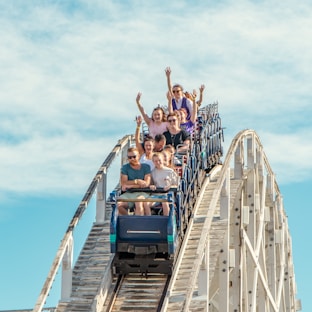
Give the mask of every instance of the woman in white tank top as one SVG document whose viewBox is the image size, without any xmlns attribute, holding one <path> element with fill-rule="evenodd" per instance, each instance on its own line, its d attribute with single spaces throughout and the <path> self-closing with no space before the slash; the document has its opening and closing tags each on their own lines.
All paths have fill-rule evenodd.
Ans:
<svg viewBox="0 0 312 312">
<path fill-rule="evenodd" d="M 137 124 L 135 135 L 136 148 L 138 149 L 140 157 L 140 163 L 145 163 L 149 165 L 150 165 L 152 171 L 155 168 L 154 164 L 152 160 L 152 158 L 154 147 L 154 139 L 149 137 L 144 140 L 143 145 L 140 139 L 140 129 L 142 121 L 142 118 L 143 117 L 139 116 L 136 118 Z"/>
</svg>

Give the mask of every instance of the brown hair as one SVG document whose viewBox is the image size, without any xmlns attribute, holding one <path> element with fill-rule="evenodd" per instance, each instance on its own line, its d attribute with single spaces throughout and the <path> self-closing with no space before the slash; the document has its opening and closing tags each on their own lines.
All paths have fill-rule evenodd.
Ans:
<svg viewBox="0 0 312 312">
<path fill-rule="evenodd" d="M 166 165 L 170 168 L 174 168 L 173 159 L 173 154 L 168 150 L 170 149 L 164 149 L 161 153 L 163 154 L 163 158 L 166 154 L 166 160 L 167 164 Z"/>
<path fill-rule="evenodd" d="M 137 152 L 139 155 L 139 152 L 137 148 L 135 147 L 132 147 L 128 148 L 127 152 L 129 153 L 130 152 Z"/>
<path fill-rule="evenodd" d="M 152 156 L 152 160 L 154 157 L 160 157 L 161 156 L 163 160 L 163 157 L 162 152 L 154 152 Z"/>
<path fill-rule="evenodd" d="M 160 110 L 162 112 L 163 118 L 162 116 L 162 120 L 164 123 L 167 119 L 166 113 L 165 112 L 163 108 L 158 105 L 157 107 L 153 109 L 152 113 L 152 117 L 151 117 L 154 122 L 153 115 L 153 113 L 158 110 Z"/>
<path fill-rule="evenodd" d="M 173 153 L 174 154 L 175 153 L 175 149 L 173 145 L 169 144 L 167 145 L 165 145 L 164 150 L 167 150 Z"/>
<path fill-rule="evenodd" d="M 154 141 L 158 143 L 158 142 L 162 141 L 166 141 L 166 138 L 164 134 L 157 134 L 155 137 Z"/>
<path fill-rule="evenodd" d="M 176 85 L 173 85 L 172 89 L 176 88 L 180 88 L 182 92 L 183 90 L 183 89 L 182 85 L 178 84 L 174 84 Z"/>
<path fill-rule="evenodd" d="M 177 111 L 173 111 L 173 112 L 168 114 L 167 116 L 168 120 L 170 116 L 175 117 L 179 118 L 177 119 L 180 120 L 179 113 Z"/>
</svg>

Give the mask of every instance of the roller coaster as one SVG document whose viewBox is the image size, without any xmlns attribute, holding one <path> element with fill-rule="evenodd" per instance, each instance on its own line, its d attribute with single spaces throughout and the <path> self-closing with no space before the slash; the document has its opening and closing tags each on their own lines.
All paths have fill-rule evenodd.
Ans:
<svg viewBox="0 0 312 312">
<path fill-rule="evenodd" d="M 108 191 L 109 173 L 116 160 L 122 165 L 126 162 L 127 149 L 134 144 L 132 135 L 127 135 L 120 139 L 98 170 L 67 228 L 40 294 L 32 311 L 67 312 L 86 311 L 209 311 L 213 312 L 240 311 L 299 311 L 302 303 L 296 297 L 296 288 L 291 239 L 281 193 L 258 136 L 254 130 L 244 129 L 235 136 L 222 163 L 223 149 L 223 129 L 218 110 L 218 102 L 201 108 L 198 113 L 196 133 L 192 139 L 191 148 L 182 158 L 179 187 L 162 198 L 170 202 L 170 213 L 168 217 L 157 215 L 146 217 L 127 216 L 123 219 L 115 212 L 118 199 L 118 186 Z M 88 207 L 96 209 L 95 218 L 77 260 L 73 264 L 73 250 L 74 230 Z M 53 309 L 44 306 L 59 268 L 62 270 L 60 299 Z M 132 260 L 124 262 L 122 257 L 117 259 L 118 250 L 126 250 L 135 256 Z M 139 229 L 135 218 L 143 220 Z M 161 260 L 155 256 L 160 253 L 165 255 Z"/>
</svg>

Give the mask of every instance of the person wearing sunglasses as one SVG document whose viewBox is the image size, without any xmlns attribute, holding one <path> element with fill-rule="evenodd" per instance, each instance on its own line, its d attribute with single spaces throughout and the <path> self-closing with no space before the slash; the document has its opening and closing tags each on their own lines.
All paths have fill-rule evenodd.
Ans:
<svg viewBox="0 0 312 312">
<path fill-rule="evenodd" d="M 190 144 L 190 134 L 188 133 L 184 130 L 180 128 L 180 124 L 179 117 L 178 113 L 175 111 L 173 112 L 168 114 L 168 119 L 167 117 L 168 125 L 168 131 L 167 131 L 163 133 L 166 138 L 166 144 L 169 144 L 173 146 L 176 150 L 178 152 L 184 151 L 188 149 Z"/>
<path fill-rule="evenodd" d="M 185 108 L 187 112 L 187 120 L 190 120 L 192 111 L 193 111 L 193 102 L 184 95 L 182 85 L 178 84 L 171 86 L 171 70 L 168 66 L 165 70 L 167 81 L 168 90 L 171 95 L 172 101 L 171 99 L 172 103 L 173 110 L 177 110 L 181 108 Z"/>
<path fill-rule="evenodd" d="M 123 199 L 143 199 L 147 198 L 150 194 L 143 192 L 126 192 L 130 189 L 143 188 L 148 188 L 150 184 L 151 178 L 151 170 L 149 164 L 139 163 L 139 152 L 136 148 L 132 147 L 127 150 L 128 163 L 122 166 L 121 170 L 120 179 L 121 189 L 124 193 L 119 196 Z M 135 208 L 134 215 L 150 215 L 150 209 L 148 203 L 138 202 L 134 203 Z M 120 215 L 127 215 L 129 209 L 133 208 L 133 203 L 122 202 L 118 202 L 118 211 Z"/>
<path fill-rule="evenodd" d="M 193 108 L 192 110 L 190 119 L 187 119 L 187 114 L 188 116 L 187 110 L 183 107 L 177 110 L 175 110 L 179 115 L 180 124 L 180 128 L 186 131 L 190 134 L 193 134 L 195 127 L 195 122 L 196 122 L 198 106 L 197 107 L 196 97 L 192 94 L 188 94 L 193 103 Z M 168 105 L 168 109 L 169 113 L 173 113 L 172 99 L 171 94 L 170 92 L 167 92 Z"/>
</svg>

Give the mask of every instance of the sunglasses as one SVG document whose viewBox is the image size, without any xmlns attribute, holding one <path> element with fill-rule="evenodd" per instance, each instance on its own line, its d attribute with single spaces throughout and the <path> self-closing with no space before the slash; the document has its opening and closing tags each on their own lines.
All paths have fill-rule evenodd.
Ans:
<svg viewBox="0 0 312 312">
<path fill-rule="evenodd" d="M 128 155 L 128 159 L 134 159 L 138 156 L 135 155 Z"/>
<path fill-rule="evenodd" d="M 176 119 L 168 119 L 168 122 L 176 122 L 178 120 Z"/>
<path fill-rule="evenodd" d="M 177 93 L 181 91 L 182 90 L 174 90 L 171 92 L 176 93 Z"/>
</svg>

